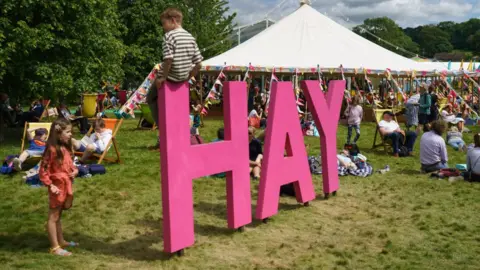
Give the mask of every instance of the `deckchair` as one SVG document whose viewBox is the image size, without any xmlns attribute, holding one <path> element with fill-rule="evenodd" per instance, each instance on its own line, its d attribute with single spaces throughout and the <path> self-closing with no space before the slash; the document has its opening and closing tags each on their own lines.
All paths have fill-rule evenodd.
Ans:
<svg viewBox="0 0 480 270">
<path fill-rule="evenodd" d="M 39 119 L 37 120 L 40 122 L 45 118 L 49 119 L 49 113 L 48 111 L 51 100 L 42 100 L 43 111 Z"/>
<path fill-rule="evenodd" d="M 23 132 L 21 148 L 20 155 L 27 147 L 27 143 L 26 142 L 28 129 L 36 129 L 43 128 L 47 129 L 50 134 L 51 128 L 52 123 L 48 122 L 29 122 L 31 123 L 26 122 L 24 128 L 24 132 Z M 42 157 L 43 156 L 31 156 L 23 163 L 27 165 L 23 167 L 32 167 L 36 165 L 41 161 Z M 35 130 L 31 133 L 31 137 L 33 138 L 35 134 Z"/>
<path fill-rule="evenodd" d="M 26 122 L 24 128 L 23 136 L 22 137 L 21 152 L 23 152 L 24 151 L 26 147 L 26 143 L 27 133 L 28 129 L 36 129 L 43 128 L 47 129 L 48 132 L 50 132 L 51 127 L 52 123 L 50 122 Z M 34 137 L 35 133 L 34 130 L 31 134 L 31 137 Z"/>
<path fill-rule="evenodd" d="M 105 122 L 105 128 L 112 130 L 112 139 L 108 143 L 105 151 L 101 154 L 94 153 L 89 159 L 98 160 L 97 164 L 101 164 L 104 160 L 108 162 L 115 163 L 121 163 L 120 157 L 120 153 L 118 149 L 118 145 L 116 141 L 116 136 L 123 122 L 123 118 L 121 119 L 103 119 Z M 112 143 L 114 148 L 116 157 L 115 158 L 105 157 L 109 151 L 109 149 L 112 145 Z M 94 132 L 93 125 L 85 136 L 90 136 Z M 75 156 L 83 156 L 83 152 L 75 152 Z"/>
<path fill-rule="evenodd" d="M 148 129 L 155 130 L 157 127 L 152 115 L 152 113 L 148 104 L 145 104 L 143 103 L 138 105 L 142 113 L 137 126 L 137 129 Z M 151 127 L 153 128 L 144 128 L 140 125 L 143 121 L 144 120 L 153 126 Z"/>
<path fill-rule="evenodd" d="M 390 142 L 384 138 L 385 137 L 381 135 L 380 130 L 379 123 L 382 119 L 385 112 L 390 111 L 394 113 L 394 119 L 398 124 L 396 116 L 397 110 L 387 109 L 373 109 L 374 118 L 376 123 L 376 129 L 373 144 L 372 149 L 375 149 L 382 146 L 384 147 L 385 154 L 388 154 L 388 147 L 392 147 Z M 380 142 L 378 145 L 377 142 L 377 137 L 380 137 Z"/>
</svg>

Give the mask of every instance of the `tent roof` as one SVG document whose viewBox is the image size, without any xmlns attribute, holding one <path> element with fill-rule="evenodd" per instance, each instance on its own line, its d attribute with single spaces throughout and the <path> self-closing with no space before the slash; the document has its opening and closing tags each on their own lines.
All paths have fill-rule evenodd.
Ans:
<svg viewBox="0 0 480 270">
<path fill-rule="evenodd" d="M 339 68 L 342 64 L 346 73 L 366 69 L 370 72 L 382 72 L 387 68 L 398 74 L 413 70 L 431 72 L 435 70 L 440 71 L 446 70 L 445 66 L 439 63 L 420 63 L 394 53 L 356 34 L 350 30 L 340 25 L 317 11 L 309 5 L 303 5 L 294 12 L 244 43 L 222 54 L 205 61 L 203 65 L 205 70 L 217 70 L 225 65 L 233 69 L 241 67 L 250 67 L 255 70 L 269 72 L 269 68 L 289 70 L 304 69 L 301 71 L 313 70 L 317 67 L 339 73 Z"/>
</svg>

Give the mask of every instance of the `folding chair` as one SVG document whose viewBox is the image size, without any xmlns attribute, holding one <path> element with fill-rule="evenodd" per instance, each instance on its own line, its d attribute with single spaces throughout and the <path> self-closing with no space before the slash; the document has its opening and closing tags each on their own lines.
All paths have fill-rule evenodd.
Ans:
<svg viewBox="0 0 480 270">
<path fill-rule="evenodd" d="M 40 122 L 45 118 L 47 118 L 49 121 L 49 106 L 51 102 L 51 100 L 42 100 L 43 111 L 38 121 Z"/>
<path fill-rule="evenodd" d="M 28 129 L 36 129 L 43 128 L 47 129 L 48 132 L 50 132 L 51 127 L 52 123 L 50 122 L 26 122 L 24 128 L 24 130 L 22 138 L 21 151 L 19 152 L 23 152 L 25 150 L 26 146 L 26 141 L 27 133 Z M 34 130 L 31 134 L 31 137 L 34 137 L 35 133 Z"/>
<path fill-rule="evenodd" d="M 112 130 L 112 139 L 108 143 L 105 151 L 101 154 L 93 153 L 90 159 L 98 160 L 97 164 L 101 164 L 104 160 L 108 162 L 115 163 L 121 163 L 120 154 L 116 140 L 116 136 L 122 124 L 124 119 L 104 119 L 106 128 Z M 112 143 L 115 151 L 116 158 L 105 157 L 109 151 Z M 94 132 L 93 125 L 85 136 L 90 136 Z M 75 156 L 83 156 L 84 152 L 75 152 Z"/>
<path fill-rule="evenodd" d="M 52 123 L 48 122 L 29 122 L 31 123 L 26 122 L 24 128 L 24 132 L 23 132 L 21 148 L 20 154 L 27 149 L 26 144 L 27 133 L 28 129 L 36 129 L 43 128 L 47 129 L 50 134 Z M 34 157 L 30 157 L 23 163 L 28 165 L 27 166 L 27 167 L 34 166 L 39 163 L 42 157 L 43 156 L 32 156 Z M 33 138 L 35 134 L 35 130 L 30 134 L 32 138 Z"/>
<path fill-rule="evenodd" d="M 379 122 L 381 121 L 385 112 L 390 111 L 394 113 L 394 120 L 398 123 L 397 121 L 396 114 L 398 111 L 389 109 L 373 109 L 374 118 L 376 123 L 376 129 L 373 143 L 372 150 L 382 146 L 384 147 L 385 154 L 388 154 L 388 147 L 392 147 L 391 143 L 384 138 L 380 132 Z M 380 138 L 381 143 L 377 144 L 377 137 L 381 137 Z"/>
<path fill-rule="evenodd" d="M 142 114 L 139 120 L 137 127 L 137 129 L 144 129 L 153 130 L 157 129 L 157 127 L 152 115 L 152 113 L 148 104 L 138 104 Z M 153 128 L 145 128 L 141 127 L 141 124 L 143 120 L 144 120 L 153 126 L 151 127 Z"/>
</svg>

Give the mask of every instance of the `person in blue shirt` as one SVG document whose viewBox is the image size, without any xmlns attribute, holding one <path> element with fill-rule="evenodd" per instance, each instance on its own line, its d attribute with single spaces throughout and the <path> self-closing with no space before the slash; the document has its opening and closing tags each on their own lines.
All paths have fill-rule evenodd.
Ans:
<svg viewBox="0 0 480 270">
<path fill-rule="evenodd" d="M 31 129 L 27 130 L 27 134 L 29 143 L 29 148 L 21 153 L 21 155 L 13 160 L 15 171 L 22 171 L 22 163 L 30 157 L 41 157 L 45 150 L 46 146 L 46 142 L 48 138 L 48 130 L 44 128 L 39 128 L 37 129 Z M 34 133 L 34 137 L 32 137 L 31 133 Z"/>
</svg>

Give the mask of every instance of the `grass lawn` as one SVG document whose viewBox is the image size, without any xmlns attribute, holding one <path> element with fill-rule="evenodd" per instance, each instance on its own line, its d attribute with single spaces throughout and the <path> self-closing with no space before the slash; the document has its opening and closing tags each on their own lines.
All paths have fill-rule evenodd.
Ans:
<svg viewBox="0 0 480 270">
<path fill-rule="evenodd" d="M 280 212 L 267 225 L 255 220 L 243 233 L 232 231 L 226 228 L 226 204 L 225 183 L 224 179 L 204 178 L 195 181 L 194 188 L 196 245 L 186 250 L 186 256 L 170 258 L 163 253 L 162 218 L 158 153 L 147 151 L 146 147 L 155 143 L 156 134 L 151 131 L 134 131 L 137 121 L 126 121 L 119 133 L 118 140 L 124 164 L 107 166 L 107 175 L 75 180 L 75 206 L 63 216 L 63 223 L 66 239 L 80 242 L 81 247 L 72 249 L 74 256 L 67 258 L 54 257 L 47 253 L 49 245 L 44 227 L 48 209 L 46 189 L 26 186 L 19 175 L 12 177 L 0 176 L 0 217 L 0 262 L 2 269 L 25 268 L 54 269 L 233 269 L 372 269 L 480 269 L 480 185 L 434 180 L 419 174 L 418 141 L 415 158 L 392 159 L 379 150 L 375 152 L 370 150 L 373 140 L 374 124 L 363 124 L 359 146 L 377 170 L 389 164 L 393 170 L 385 175 L 377 174 L 368 178 L 345 177 L 340 179 L 341 185 L 337 196 L 327 201 L 323 200 L 321 178 L 315 175 L 314 182 L 319 198 L 308 207 L 299 206 L 294 198 L 280 198 Z M 19 152 L 21 129 L 7 134 L 7 141 L 0 146 L 0 156 Z M 215 138 L 217 129 L 222 125 L 221 120 L 207 120 L 201 132 L 207 142 Z M 319 139 L 306 138 L 311 156 L 319 154 Z M 451 164 L 465 163 L 465 155 L 449 149 Z M 339 150 L 346 138 L 346 128 L 341 126 L 338 133 Z M 258 182 L 252 184 L 253 208 L 256 204 Z M 464 137 L 468 143 L 472 142 L 472 135 L 468 134 Z"/>
</svg>

